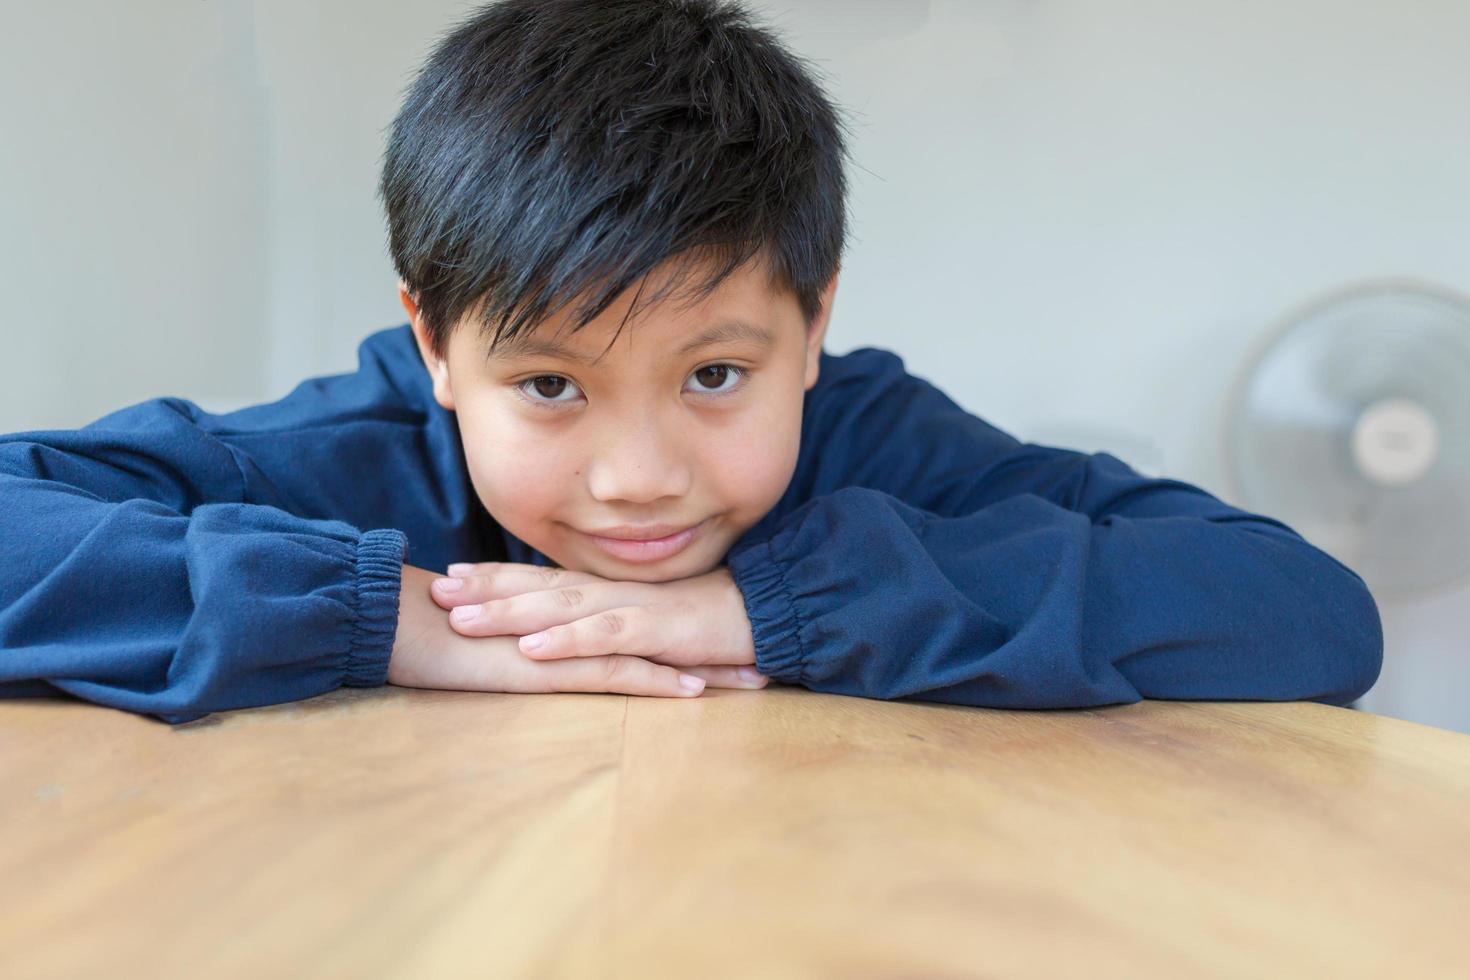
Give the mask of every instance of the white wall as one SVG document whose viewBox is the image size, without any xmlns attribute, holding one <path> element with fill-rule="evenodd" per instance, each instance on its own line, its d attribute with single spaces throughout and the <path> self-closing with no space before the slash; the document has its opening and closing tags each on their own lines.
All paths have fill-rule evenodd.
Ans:
<svg viewBox="0 0 1470 980">
<path fill-rule="evenodd" d="M 1172 0 L 759 0 L 754 6 L 823 72 L 854 125 L 853 236 L 829 336 L 829 350 L 886 345 L 976 413 L 1025 439 L 1115 453 L 1147 472 L 1178 476 L 1232 500 L 1222 460 L 1221 413 L 1238 364 L 1278 318 L 1319 293 L 1362 279 L 1406 275 L 1470 293 L 1470 119 L 1459 106 L 1470 93 L 1470 5 L 1456 1 Z M 279 397 L 305 376 L 352 369 L 356 343 L 368 332 L 402 322 L 374 188 L 385 134 L 409 78 L 439 35 L 473 5 L 455 0 L 252 0 L 6 3 L 0 45 L 0 279 L 6 302 L 0 362 L 0 431 L 78 425 L 127 402 L 173 393 L 219 408 Z M 1470 731 L 1470 586 L 1385 609 L 1390 664 L 1364 707 Z"/>
<path fill-rule="evenodd" d="M 223 399 L 249 399 L 262 393 L 265 259 L 270 247 L 265 216 L 269 180 L 264 140 L 267 129 L 248 5 L 242 2 L 7 3 L 0 38 L 0 293 L 5 299 L 0 347 L 0 430 L 79 425 L 120 405 L 165 393 Z"/>
</svg>

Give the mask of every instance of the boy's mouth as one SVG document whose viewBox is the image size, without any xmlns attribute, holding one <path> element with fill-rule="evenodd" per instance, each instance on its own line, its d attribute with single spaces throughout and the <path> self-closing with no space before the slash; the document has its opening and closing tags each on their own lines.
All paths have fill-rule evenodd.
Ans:
<svg viewBox="0 0 1470 980">
<path fill-rule="evenodd" d="M 604 551 L 623 560 L 638 562 L 647 562 L 660 560 L 678 553 L 684 549 L 707 523 L 707 519 L 681 530 L 669 530 L 671 525 L 655 525 L 639 528 L 627 526 L 605 529 L 603 533 L 583 532 Z"/>
</svg>

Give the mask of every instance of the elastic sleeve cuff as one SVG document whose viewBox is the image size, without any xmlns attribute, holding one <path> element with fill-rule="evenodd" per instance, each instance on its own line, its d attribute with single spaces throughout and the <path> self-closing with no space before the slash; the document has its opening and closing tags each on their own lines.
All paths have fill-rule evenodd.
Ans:
<svg viewBox="0 0 1470 980">
<path fill-rule="evenodd" d="M 355 610 L 349 654 L 343 685 L 360 687 L 380 686 L 386 683 L 389 662 L 396 633 L 403 561 L 407 550 L 407 536 L 398 529 L 376 529 L 363 533 L 357 548 L 354 600 Z"/>
<path fill-rule="evenodd" d="M 801 642 L 801 624 L 781 568 L 768 540 L 727 556 L 727 564 L 745 602 L 748 617 L 751 623 L 756 654 L 756 670 L 773 680 L 801 684 L 805 683 L 805 652 Z"/>
</svg>

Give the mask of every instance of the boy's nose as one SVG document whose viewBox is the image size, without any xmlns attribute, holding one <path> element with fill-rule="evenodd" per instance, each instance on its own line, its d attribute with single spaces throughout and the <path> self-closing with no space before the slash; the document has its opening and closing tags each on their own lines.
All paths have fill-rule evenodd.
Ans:
<svg viewBox="0 0 1470 980">
<path fill-rule="evenodd" d="M 624 501 L 636 503 L 651 503 L 664 498 L 684 497 L 690 491 L 691 475 L 688 459 L 676 442 L 657 432 L 657 425 L 645 423 L 630 428 L 620 436 L 601 441 L 589 464 L 588 481 L 590 495 L 601 501 Z"/>
</svg>

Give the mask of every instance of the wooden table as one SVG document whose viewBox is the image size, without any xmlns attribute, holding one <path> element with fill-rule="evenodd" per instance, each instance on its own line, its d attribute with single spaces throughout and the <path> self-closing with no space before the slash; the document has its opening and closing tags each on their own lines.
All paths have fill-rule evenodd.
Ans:
<svg viewBox="0 0 1470 980">
<path fill-rule="evenodd" d="M 344 690 L 312 701 L 216 715 L 179 727 L 77 702 L 0 702 L 0 976 L 820 978 L 1109 977 L 1470 977 L 1470 736 L 1317 703 L 1160 702 L 1085 710 L 1026 712 L 846 698 L 775 685 L 761 692 L 711 691 L 693 701 L 598 695 L 503 695 L 382 688 Z"/>
</svg>

